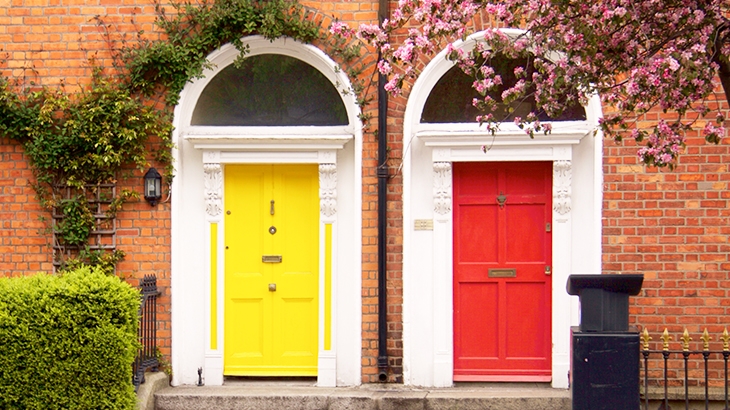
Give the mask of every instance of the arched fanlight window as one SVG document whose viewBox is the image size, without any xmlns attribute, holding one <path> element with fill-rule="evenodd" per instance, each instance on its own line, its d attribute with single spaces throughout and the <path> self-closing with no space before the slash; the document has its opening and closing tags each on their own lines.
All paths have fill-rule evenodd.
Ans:
<svg viewBox="0 0 730 410">
<path fill-rule="evenodd" d="M 454 66 L 445 74 L 441 77 L 430 93 L 426 101 L 421 117 L 421 123 L 466 123 L 475 121 L 480 112 L 472 103 L 474 98 L 483 98 L 473 87 L 474 79 L 463 72 L 458 66 Z M 529 77 L 534 68 L 523 59 L 510 59 L 493 57 L 490 63 L 496 74 L 502 77 L 503 84 L 490 91 L 489 94 L 495 101 L 500 102 L 493 117 L 505 122 L 511 122 L 515 116 L 525 117 L 529 112 L 535 112 L 541 121 L 581 121 L 586 119 L 585 109 L 577 103 L 564 111 L 559 118 L 551 118 L 543 111 L 538 111 L 536 105 L 534 96 L 530 95 L 525 100 L 513 103 L 508 107 L 501 103 L 501 95 L 504 90 L 514 85 L 517 80 L 514 73 L 514 67 L 526 67 Z"/>
<path fill-rule="evenodd" d="M 336 88 L 322 73 L 308 64 L 295 58 L 278 54 L 264 54 L 247 57 L 237 68 L 233 63 L 225 68 L 209 82 L 198 100 L 191 119 L 191 125 L 216 126 L 321 126 L 344 125 L 348 123 L 345 106 Z"/>
</svg>

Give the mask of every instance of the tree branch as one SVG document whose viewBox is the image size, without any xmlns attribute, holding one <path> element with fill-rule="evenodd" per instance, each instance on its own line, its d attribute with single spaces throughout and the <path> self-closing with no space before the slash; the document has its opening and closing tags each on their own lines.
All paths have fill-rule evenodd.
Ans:
<svg viewBox="0 0 730 410">
<path fill-rule="evenodd" d="M 712 55 L 712 61 L 719 65 L 719 69 L 718 74 L 726 97 L 726 101 L 730 104 L 730 61 L 727 56 L 723 56 L 721 51 L 724 43 L 728 41 L 728 30 L 730 30 L 730 25 L 727 20 L 716 29 L 714 41 L 714 51 Z"/>
</svg>

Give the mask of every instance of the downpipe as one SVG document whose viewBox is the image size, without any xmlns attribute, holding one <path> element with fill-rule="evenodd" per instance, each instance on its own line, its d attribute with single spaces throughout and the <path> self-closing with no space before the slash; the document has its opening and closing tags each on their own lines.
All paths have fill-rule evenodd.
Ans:
<svg viewBox="0 0 730 410">
<path fill-rule="evenodd" d="M 387 162 L 387 133 L 385 129 L 385 110 L 387 114 L 387 94 L 383 88 L 379 86 L 379 108 L 378 145 L 379 149 L 377 174 L 378 178 L 378 360 L 378 382 L 387 382 L 388 365 L 387 346 L 387 235 L 387 185 L 389 174 Z M 379 83 L 383 82 L 384 76 L 380 75 Z"/>
<path fill-rule="evenodd" d="M 377 360 L 378 372 L 378 381 L 384 383 L 388 381 L 387 329 L 387 201 L 387 184 L 389 176 L 389 171 L 387 161 L 387 119 L 388 95 L 385 89 L 386 77 L 379 73 L 378 78 L 378 163 L 377 171 L 378 183 L 378 356 Z M 378 17 L 381 28 L 383 21 L 387 18 L 389 9 L 388 0 L 379 0 L 379 8 Z M 380 50 L 378 50 L 378 62 L 382 57 Z"/>
</svg>

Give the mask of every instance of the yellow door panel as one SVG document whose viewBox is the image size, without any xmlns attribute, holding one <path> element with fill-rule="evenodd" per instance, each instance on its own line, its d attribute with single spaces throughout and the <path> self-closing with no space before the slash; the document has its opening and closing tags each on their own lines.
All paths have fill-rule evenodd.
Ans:
<svg viewBox="0 0 730 410">
<path fill-rule="evenodd" d="M 317 165 L 227 165 L 225 171 L 225 244 L 226 248 L 225 269 L 225 321 L 224 374 L 256 376 L 308 376 L 317 374 L 318 323 L 319 217 L 318 176 Z"/>
</svg>

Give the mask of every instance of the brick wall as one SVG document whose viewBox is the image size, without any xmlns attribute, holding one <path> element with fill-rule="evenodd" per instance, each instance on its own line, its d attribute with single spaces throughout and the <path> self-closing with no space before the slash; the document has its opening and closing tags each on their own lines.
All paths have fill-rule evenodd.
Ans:
<svg viewBox="0 0 730 410">
<path fill-rule="evenodd" d="M 607 273 L 643 272 L 646 278 L 643 293 L 632 301 L 632 320 L 655 332 L 667 327 L 675 333 L 686 327 L 693 333 L 707 327 L 715 335 L 727 324 L 730 313 L 728 242 L 730 224 L 728 187 L 730 154 L 728 143 L 711 147 L 695 136 L 689 140 L 688 148 L 675 171 L 646 169 L 637 163 L 634 146 L 606 141 L 604 167 L 603 269 Z M 94 57 L 103 67 L 110 64 L 108 44 L 95 16 L 102 16 L 113 38 L 142 29 L 153 34 L 154 9 L 148 0 L 0 0 L 0 47 L 8 56 L 0 66 L 3 75 L 54 87 L 64 82 L 68 89 L 89 82 L 89 58 Z M 8 276 L 51 270 L 50 238 L 42 219 L 50 217 L 39 207 L 30 184 L 33 178 L 23 151 L 16 141 L 0 138 L 0 274 Z M 144 274 L 156 273 L 163 293 L 158 314 L 162 352 L 169 355 L 170 337 L 170 205 L 167 201 L 154 208 L 143 201 L 128 204 L 118 216 L 118 245 L 128 256 L 119 266 L 119 272 L 133 283 Z M 402 381 L 402 208 L 401 204 L 402 180 L 398 168 L 402 154 L 402 117 L 406 99 L 402 97 L 390 99 L 388 127 L 390 178 L 388 182 L 387 260 L 389 381 Z M 362 382 L 377 381 L 377 138 L 374 132 L 378 115 L 371 106 L 372 122 L 364 136 L 363 153 Z M 306 6 L 318 11 L 324 27 L 332 16 L 351 23 L 376 22 L 377 1 L 305 1 Z M 120 181 L 120 185 L 140 190 L 141 173 L 137 171 L 132 179 Z M 477 29 L 489 22 L 475 21 Z"/>
<path fill-rule="evenodd" d="M 98 66 L 107 67 L 111 65 L 108 39 L 132 38 L 138 30 L 145 30 L 147 36 L 154 36 L 154 6 L 149 0 L 0 0 L 0 50 L 7 55 L 0 64 L 0 73 L 11 79 L 22 79 L 26 83 L 54 87 L 64 84 L 69 92 L 89 82 L 89 59 L 93 58 Z M 41 221 L 41 217 L 50 218 L 35 201 L 35 193 L 29 185 L 32 175 L 21 147 L 11 139 L 1 139 L 0 147 L 0 274 L 7 276 L 52 270 L 48 224 Z M 126 205 L 117 217 L 117 247 L 128 255 L 118 266 L 119 273 L 133 284 L 145 274 L 155 273 L 163 295 L 159 298 L 158 329 L 162 353 L 170 357 L 170 203 L 163 203 L 154 208 L 141 201 Z M 377 382 L 377 288 L 377 139 L 372 126 L 364 136 L 363 175 L 363 339 L 362 344 L 363 382 Z M 388 378 L 392 381 L 401 380 L 401 312 L 402 286 L 400 278 L 400 240 L 393 240 L 394 244 L 388 244 L 390 257 L 388 286 L 389 302 L 398 302 L 389 311 L 389 353 L 394 371 Z M 377 22 L 377 2 L 331 2 L 303 1 L 303 5 L 315 11 L 315 17 L 325 28 L 333 17 L 350 23 Z M 399 224 L 399 206 L 394 205 L 400 196 L 400 188 L 392 186 L 389 192 L 390 207 L 389 218 Z M 125 187 L 139 191 L 141 187 L 141 172 L 135 171 L 135 178 L 119 181 L 118 190 Z M 377 112 L 371 106 L 372 124 L 377 124 Z M 389 237 L 394 238 L 394 228 L 389 228 Z M 390 139 L 400 141 L 396 133 Z"/>
<path fill-rule="evenodd" d="M 730 154 L 730 142 L 725 140 L 719 146 L 708 144 L 696 133 L 689 133 L 687 146 L 675 170 L 659 170 L 638 165 L 635 146 L 627 141 L 620 145 L 608 140 L 604 142 L 603 265 L 604 273 L 644 273 L 645 279 L 641 294 L 631 301 L 631 321 L 646 328 L 653 334 L 653 343 L 657 343 L 660 334 L 666 327 L 674 338 L 672 348 L 679 348 L 679 337 L 685 328 L 693 335 L 693 348 L 701 348 L 699 337 L 706 327 L 713 338 L 712 348 L 722 348 L 719 336 L 730 323 L 730 244 L 728 240 L 730 232 L 730 191 L 728 191 Z M 720 96 L 722 106 L 727 110 L 727 105 Z"/>
<path fill-rule="evenodd" d="M 63 84 L 70 93 L 89 82 L 90 68 L 89 59 L 94 58 L 99 66 L 106 67 L 111 64 L 109 49 L 104 30 L 99 26 L 96 16 L 103 16 L 105 22 L 112 25 L 107 29 L 114 36 L 118 30 L 134 33 L 140 28 L 153 33 L 154 9 L 149 1 L 67 0 L 0 0 L 0 73 L 11 80 L 18 80 L 27 85 L 39 85 L 53 88 Z M 0 143 L 0 275 L 11 276 L 53 271 L 50 226 L 51 215 L 40 206 L 31 185 L 35 181 L 21 145 L 8 138 L 1 138 Z M 135 286 L 143 275 L 156 274 L 162 295 L 158 299 L 158 338 L 161 352 L 169 358 L 171 344 L 170 317 L 170 203 L 163 203 L 152 209 L 144 200 L 126 204 L 117 217 L 117 248 L 127 254 L 126 258 L 118 266 L 118 274 Z M 124 179 L 121 174 L 117 187 L 118 191 L 125 188 L 140 192 L 143 172 L 131 168 L 131 178 Z"/>
<path fill-rule="evenodd" d="M 17 143 L 3 137 L 0 141 L 0 272 L 6 276 L 18 276 L 40 271 L 48 271 L 52 269 L 51 260 L 50 240 L 47 231 L 49 215 L 42 209 L 35 199 L 35 192 L 31 186 L 33 175 L 25 158 L 22 147 Z"/>
</svg>

